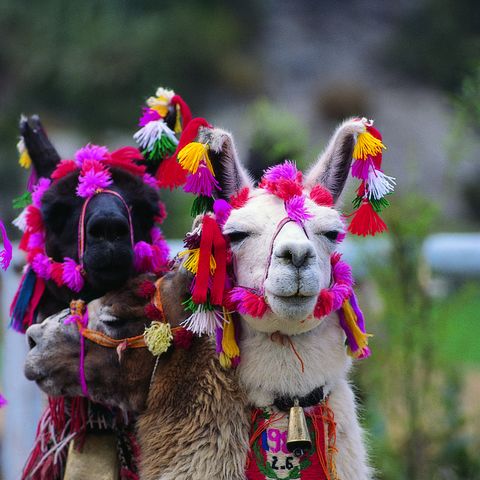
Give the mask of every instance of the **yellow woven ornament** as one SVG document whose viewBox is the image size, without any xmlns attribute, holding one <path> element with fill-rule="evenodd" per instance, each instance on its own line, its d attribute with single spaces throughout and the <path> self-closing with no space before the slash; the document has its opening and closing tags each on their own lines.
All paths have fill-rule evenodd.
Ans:
<svg viewBox="0 0 480 480">
<path fill-rule="evenodd" d="M 180 258 L 184 256 L 188 255 L 187 259 L 184 263 L 182 267 L 194 274 L 196 274 L 198 270 L 198 267 L 200 255 L 200 248 L 194 249 L 181 251 L 178 255 Z M 210 272 L 213 276 L 216 268 L 216 264 L 215 259 L 212 254 L 210 257 Z"/>
<path fill-rule="evenodd" d="M 158 356 L 166 352 L 169 348 L 171 344 L 173 339 L 173 335 L 169 324 L 157 321 L 152 321 L 151 325 L 145 328 L 144 335 L 145 342 L 149 351 L 155 356 Z"/>
</svg>

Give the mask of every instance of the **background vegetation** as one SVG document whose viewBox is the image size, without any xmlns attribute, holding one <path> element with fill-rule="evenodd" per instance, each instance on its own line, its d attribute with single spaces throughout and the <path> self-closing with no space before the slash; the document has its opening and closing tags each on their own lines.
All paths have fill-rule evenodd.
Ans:
<svg viewBox="0 0 480 480">
<path fill-rule="evenodd" d="M 340 6 L 332 0 L 271 1 L 267 0 L 161 0 L 85 0 L 79 3 L 62 0 L 1 0 L 0 5 L 0 216 L 9 221 L 15 214 L 9 201 L 23 191 L 27 175 L 17 167 L 15 147 L 19 113 L 40 113 L 64 155 L 70 155 L 85 141 L 116 144 L 131 141 L 142 102 L 160 85 L 171 86 L 187 100 L 195 113 L 234 127 L 241 151 L 258 177 L 264 166 L 291 157 L 304 167 L 322 147 L 336 121 L 361 112 L 384 121 L 387 144 L 403 140 L 386 155 L 385 162 L 404 176 L 386 219 L 390 227 L 390 252 L 380 263 L 368 258 L 368 273 L 359 284 L 373 337 L 373 358 L 359 363 L 356 374 L 366 427 L 370 434 L 372 456 L 380 480 L 480 479 L 480 409 L 477 398 L 480 393 L 480 301 L 478 280 L 462 275 L 448 279 L 429 270 L 422 253 L 424 238 L 437 231 L 477 231 L 480 223 L 480 165 L 476 156 L 480 131 L 480 16 L 476 0 L 405 0 L 401 2 L 346 0 Z M 188 211 L 191 199 L 177 192 L 167 192 L 164 196 L 170 215 L 164 229 L 168 238 L 180 237 L 189 225 Z M 425 146 L 439 144 L 447 163 L 440 167 L 438 150 L 412 150 L 411 132 L 419 132 Z M 432 115 L 424 123 L 401 108 L 407 101 Z M 440 112 L 446 119 L 439 134 L 436 122 Z M 440 181 L 434 176 L 444 168 Z"/>
</svg>

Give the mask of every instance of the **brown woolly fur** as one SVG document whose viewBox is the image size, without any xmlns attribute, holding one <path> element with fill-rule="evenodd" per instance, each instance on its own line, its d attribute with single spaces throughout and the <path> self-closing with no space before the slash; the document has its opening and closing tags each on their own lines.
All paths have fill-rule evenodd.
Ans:
<svg viewBox="0 0 480 480">
<path fill-rule="evenodd" d="M 239 390 L 230 371 L 226 371 L 221 368 L 215 354 L 215 348 L 210 338 L 194 338 L 190 350 L 175 349 L 168 358 L 161 359 L 148 398 L 147 410 L 141 414 L 138 421 L 138 434 L 142 452 L 141 471 L 143 480 L 164 480 L 243 479 L 245 461 L 247 453 L 249 426 L 249 416 L 246 409 L 243 395 Z"/>
<path fill-rule="evenodd" d="M 243 480 L 249 433 L 249 416 L 244 397 L 235 380 L 233 372 L 221 369 L 212 339 L 194 337 L 189 349 L 173 347 L 158 358 L 158 363 L 154 374 L 155 357 L 145 348 L 123 350 L 120 360 L 116 349 L 106 348 L 90 341 L 86 341 L 85 373 L 90 398 L 95 401 L 139 414 L 137 426 L 141 453 L 140 480 Z M 42 324 L 32 326 L 27 332 L 30 347 L 25 366 L 26 377 L 37 382 L 48 395 L 81 396 L 78 373 L 79 335 L 75 325 L 64 323 L 65 313 L 46 318 Z M 144 315 L 145 304 L 151 301 L 138 296 L 139 285 L 152 277 L 145 275 L 133 280 L 123 289 L 109 294 L 89 304 L 89 328 L 118 339 L 139 335 L 150 322 Z M 174 328 L 186 317 L 181 302 L 188 290 L 190 280 L 184 270 L 175 270 L 165 275 L 160 286 L 164 315 Z"/>
</svg>

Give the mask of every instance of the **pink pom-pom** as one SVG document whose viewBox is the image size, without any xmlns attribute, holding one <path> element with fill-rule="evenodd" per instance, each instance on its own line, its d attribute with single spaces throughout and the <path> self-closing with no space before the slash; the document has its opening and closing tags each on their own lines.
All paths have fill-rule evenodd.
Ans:
<svg viewBox="0 0 480 480">
<path fill-rule="evenodd" d="M 44 194 L 51 184 L 51 180 L 46 178 L 41 177 L 38 181 L 34 188 L 33 192 L 32 193 L 32 201 L 35 206 L 39 208 L 41 207 L 41 201 Z"/>
<path fill-rule="evenodd" d="M 263 179 L 269 182 L 276 182 L 282 179 L 289 180 L 300 183 L 301 181 L 301 172 L 298 171 L 296 166 L 294 162 L 287 160 L 282 164 L 270 167 L 264 172 Z"/>
<path fill-rule="evenodd" d="M 90 197 L 95 194 L 97 190 L 107 188 L 112 182 L 111 175 L 107 168 L 96 160 L 85 160 L 79 178 L 79 183 L 77 189 L 77 195 L 86 198 Z"/>
<path fill-rule="evenodd" d="M 241 287 L 235 287 L 230 291 L 229 298 L 230 302 L 236 305 L 236 308 L 239 313 L 249 315 L 256 318 L 261 318 L 266 312 L 268 307 L 263 296 L 258 295 L 255 293 Z"/>
<path fill-rule="evenodd" d="M 353 278 L 351 268 L 347 263 L 342 261 L 338 261 L 332 268 L 333 272 L 333 277 L 336 283 L 342 283 L 346 284 L 350 286 L 353 284 Z"/>
<path fill-rule="evenodd" d="M 84 162 L 91 160 L 101 161 L 108 157 L 108 150 L 105 146 L 101 146 L 89 144 L 79 149 L 75 154 L 75 161 L 79 167 L 83 167 Z"/>
<path fill-rule="evenodd" d="M 142 273 L 152 271 L 152 265 L 153 255 L 152 246 L 146 242 L 140 241 L 135 244 L 134 249 L 134 267 L 136 271 Z"/>
<path fill-rule="evenodd" d="M 84 285 L 84 279 L 82 273 L 82 267 L 78 264 L 72 259 L 68 257 L 66 257 L 63 263 L 63 278 L 64 284 L 74 292 L 80 292 Z"/>
<path fill-rule="evenodd" d="M 155 190 L 159 190 L 159 186 L 157 181 L 156 178 L 151 175 L 147 173 L 146 172 L 143 176 L 143 182 L 147 185 L 155 189 Z"/>
<path fill-rule="evenodd" d="M 28 249 L 43 249 L 43 248 L 45 244 L 45 240 L 44 233 L 42 232 L 36 232 L 38 233 L 33 233 L 29 235 L 28 240 Z"/>
<path fill-rule="evenodd" d="M 218 199 L 214 202 L 213 209 L 217 222 L 221 228 L 225 224 L 229 217 L 232 209 L 232 207 L 229 203 L 222 199 Z"/>
<path fill-rule="evenodd" d="M 333 311 L 340 309 L 346 299 L 351 295 L 352 291 L 352 287 L 348 285 L 344 284 L 335 283 L 330 289 L 330 291 L 333 295 Z"/>
<path fill-rule="evenodd" d="M 312 218 L 312 214 L 308 212 L 308 211 L 305 205 L 305 196 L 295 196 L 285 202 L 285 206 L 288 217 L 298 223 L 303 224 L 303 222 L 311 218 Z"/>
<path fill-rule="evenodd" d="M 42 253 L 38 253 L 33 259 L 32 264 L 32 269 L 37 275 L 39 277 L 46 280 L 50 279 L 51 275 L 51 261 L 49 257 Z"/>
</svg>

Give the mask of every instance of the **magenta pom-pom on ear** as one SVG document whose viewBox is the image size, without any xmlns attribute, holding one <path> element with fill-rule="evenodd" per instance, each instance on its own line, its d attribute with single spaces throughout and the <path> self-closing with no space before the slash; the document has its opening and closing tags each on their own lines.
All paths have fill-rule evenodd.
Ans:
<svg viewBox="0 0 480 480">
<path fill-rule="evenodd" d="M 79 177 L 79 182 L 76 193 L 83 198 L 87 198 L 93 196 L 96 192 L 109 186 L 112 182 L 110 171 L 106 167 L 96 160 L 85 160 L 82 167 L 82 170 Z"/>
<path fill-rule="evenodd" d="M 73 291 L 77 293 L 81 291 L 84 285 L 83 271 L 82 266 L 78 264 L 71 258 L 65 256 L 65 260 L 62 265 L 63 267 L 63 280 L 65 285 Z"/>
<path fill-rule="evenodd" d="M 33 190 L 32 195 L 32 201 L 34 205 L 38 208 L 42 207 L 41 206 L 41 201 L 43 196 L 45 192 L 49 188 L 51 184 L 51 180 L 46 178 L 41 177 L 38 181 Z"/>
<path fill-rule="evenodd" d="M 264 172 L 263 179 L 269 182 L 276 182 L 282 179 L 290 180 L 296 182 L 301 182 L 301 172 L 298 171 L 296 166 L 294 162 L 288 160 L 284 162 L 284 163 L 270 167 Z"/>
<path fill-rule="evenodd" d="M 311 218 L 312 218 L 312 214 L 308 212 L 308 210 L 305 204 L 305 196 L 294 196 L 285 202 L 285 207 L 288 217 L 294 221 L 300 224 Z"/>
<path fill-rule="evenodd" d="M 249 315 L 256 318 L 261 318 L 266 312 L 268 307 L 263 295 L 259 295 L 251 291 L 241 287 L 234 287 L 229 294 L 229 301 L 237 306 L 235 307 L 239 313 Z"/>
<path fill-rule="evenodd" d="M 109 155 L 108 150 L 105 146 L 101 146 L 88 144 L 80 149 L 75 153 L 75 160 L 78 166 L 82 168 L 84 163 L 89 160 L 93 160 L 100 161 L 104 159 Z"/>
</svg>

